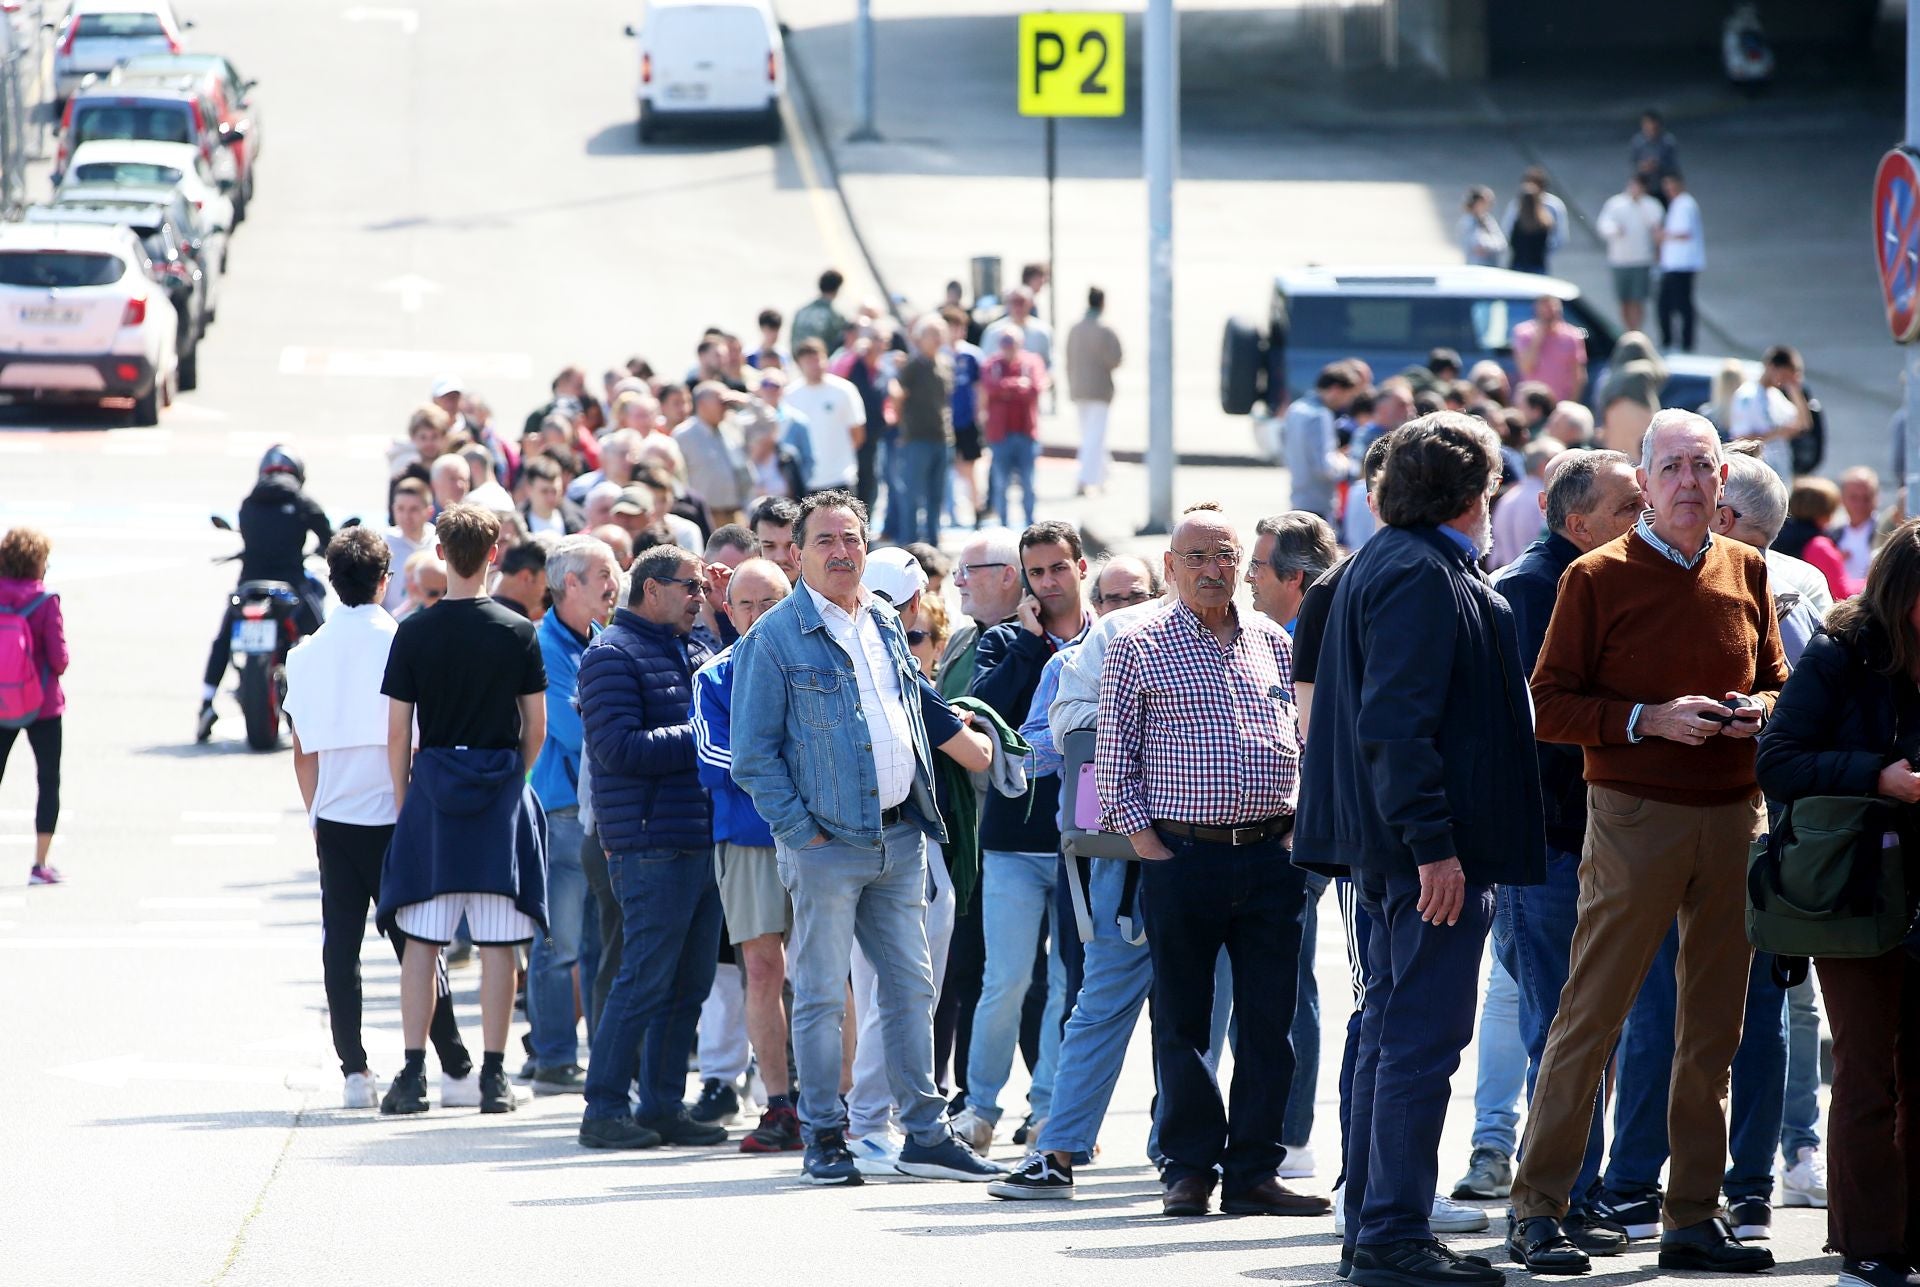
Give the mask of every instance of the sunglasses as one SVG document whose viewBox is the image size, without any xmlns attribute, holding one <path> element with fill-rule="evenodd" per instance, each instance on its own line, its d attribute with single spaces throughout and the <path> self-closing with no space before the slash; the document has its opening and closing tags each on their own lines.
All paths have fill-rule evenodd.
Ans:
<svg viewBox="0 0 1920 1287">
<path fill-rule="evenodd" d="M 707 581 L 697 578 L 664 577 L 651 578 L 660 583 L 677 585 L 683 587 L 690 595 L 699 596 L 705 596 L 711 593 L 711 587 Z"/>
<path fill-rule="evenodd" d="M 910 630 L 905 633 L 909 644 L 915 647 L 925 644 L 930 638 L 930 632 L 923 630 Z"/>
</svg>

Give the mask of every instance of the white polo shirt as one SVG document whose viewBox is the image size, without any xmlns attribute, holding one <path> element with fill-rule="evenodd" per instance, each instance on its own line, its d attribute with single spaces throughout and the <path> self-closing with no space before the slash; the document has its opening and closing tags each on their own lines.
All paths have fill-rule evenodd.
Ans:
<svg viewBox="0 0 1920 1287">
<path fill-rule="evenodd" d="M 875 599 L 862 585 L 855 614 L 849 614 L 808 585 L 807 589 L 830 636 L 852 661 L 859 685 L 859 705 L 868 730 L 876 772 L 880 808 L 893 808 L 905 802 L 912 788 L 916 767 L 911 728 L 895 663 L 870 608 Z"/>
</svg>

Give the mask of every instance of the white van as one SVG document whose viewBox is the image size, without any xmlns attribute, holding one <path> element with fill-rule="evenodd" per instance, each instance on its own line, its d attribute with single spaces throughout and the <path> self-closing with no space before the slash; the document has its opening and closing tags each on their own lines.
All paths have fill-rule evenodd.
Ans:
<svg viewBox="0 0 1920 1287">
<path fill-rule="evenodd" d="M 653 142 L 662 127 L 706 119 L 751 121 L 760 136 L 774 142 L 781 137 L 780 104 L 786 89 L 785 53 L 780 29 L 767 0 L 651 0 L 641 27 L 625 29 L 639 41 L 638 138 L 643 143 Z"/>
</svg>

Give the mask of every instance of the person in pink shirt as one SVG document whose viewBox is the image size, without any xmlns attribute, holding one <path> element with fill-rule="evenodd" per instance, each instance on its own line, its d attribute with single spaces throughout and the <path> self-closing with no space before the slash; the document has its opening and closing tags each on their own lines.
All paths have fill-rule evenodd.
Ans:
<svg viewBox="0 0 1920 1287">
<path fill-rule="evenodd" d="M 1584 331 L 1564 321 L 1561 300 L 1552 296 L 1543 296 L 1536 300 L 1534 318 L 1516 326 L 1512 333 L 1512 349 L 1522 379 L 1541 382 L 1551 389 L 1556 400 L 1579 400 L 1587 384 L 1587 359 Z"/>
<path fill-rule="evenodd" d="M 1016 325 L 1007 325 L 998 337 L 997 350 L 984 366 L 981 379 L 984 396 L 986 442 L 992 450 L 989 478 L 989 509 L 1004 522 L 1010 522 L 1010 490 L 1017 484 L 1022 492 L 1027 526 L 1033 525 L 1036 505 L 1033 487 L 1038 428 L 1038 400 L 1049 380 L 1041 358 L 1024 350 L 1024 332 Z"/>
<path fill-rule="evenodd" d="M 44 579 L 50 548 L 50 538 L 33 528 L 15 527 L 0 537 L 0 616 L 14 617 L 25 625 L 0 630 L 0 645 L 11 639 L 16 645 L 24 632 L 28 665 L 38 667 L 42 696 L 37 715 L 23 727 L 35 758 L 38 792 L 35 819 L 36 844 L 29 884 L 59 884 L 61 877 L 48 861 L 59 810 L 59 780 L 64 694 L 59 680 L 68 668 L 69 658 L 59 597 L 45 590 Z M 21 726 L 0 725 L 0 774 L 4 770 Z M 12 673 L 0 669 L 0 677 Z"/>
</svg>

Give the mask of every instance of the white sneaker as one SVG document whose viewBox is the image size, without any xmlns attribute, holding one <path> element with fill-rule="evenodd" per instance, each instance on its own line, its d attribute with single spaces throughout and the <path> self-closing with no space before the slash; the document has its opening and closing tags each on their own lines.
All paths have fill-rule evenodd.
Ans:
<svg viewBox="0 0 1920 1287">
<path fill-rule="evenodd" d="M 1331 1196 L 1334 1233 L 1337 1237 L 1344 1238 L 1345 1231 L 1344 1202 L 1344 1183 L 1335 1187 Z"/>
<path fill-rule="evenodd" d="M 890 1135 L 847 1138 L 846 1145 L 860 1174 L 864 1176 L 891 1176 L 899 1174 L 898 1167 L 901 1143 Z"/>
<path fill-rule="evenodd" d="M 1435 1233 L 1468 1233 L 1486 1230 L 1491 1223 L 1485 1209 L 1458 1202 L 1436 1193 L 1430 1215 L 1430 1226 Z"/>
<path fill-rule="evenodd" d="M 1826 1167 L 1823 1152 L 1817 1145 L 1799 1148 L 1794 1164 L 1785 1170 L 1781 1181 L 1783 1207 L 1825 1208 L 1828 1204 Z"/>
<path fill-rule="evenodd" d="M 440 1102 L 443 1108 L 462 1107 L 478 1107 L 480 1103 L 480 1092 L 478 1082 L 478 1069 L 476 1065 L 464 1078 L 452 1078 L 443 1071 L 440 1078 Z"/>
<path fill-rule="evenodd" d="M 344 1080 L 343 1107 L 350 1109 L 369 1109 L 378 1107 L 380 1094 L 379 1078 L 370 1070 L 349 1074 Z"/>
<path fill-rule="evenodd" d="M 969 1106 L 957 1117 L 952 1119 L 950 1124 L 954 1134 L 966 1143 L 976 1153 L 984 1157 L 992 1145 L 995 1129 L 994 1123 L 976 1114 Z"/>
<path fill-rule="evenodd" d="M 1316 1161 L 1310 1145 L 1287 1145 L 1285 1149 L 1283 1161 L 1277 1172 L 1277 1179 L 1300 1179 L 1313 1177 L 1316 1173 Z"/>
</svg>

